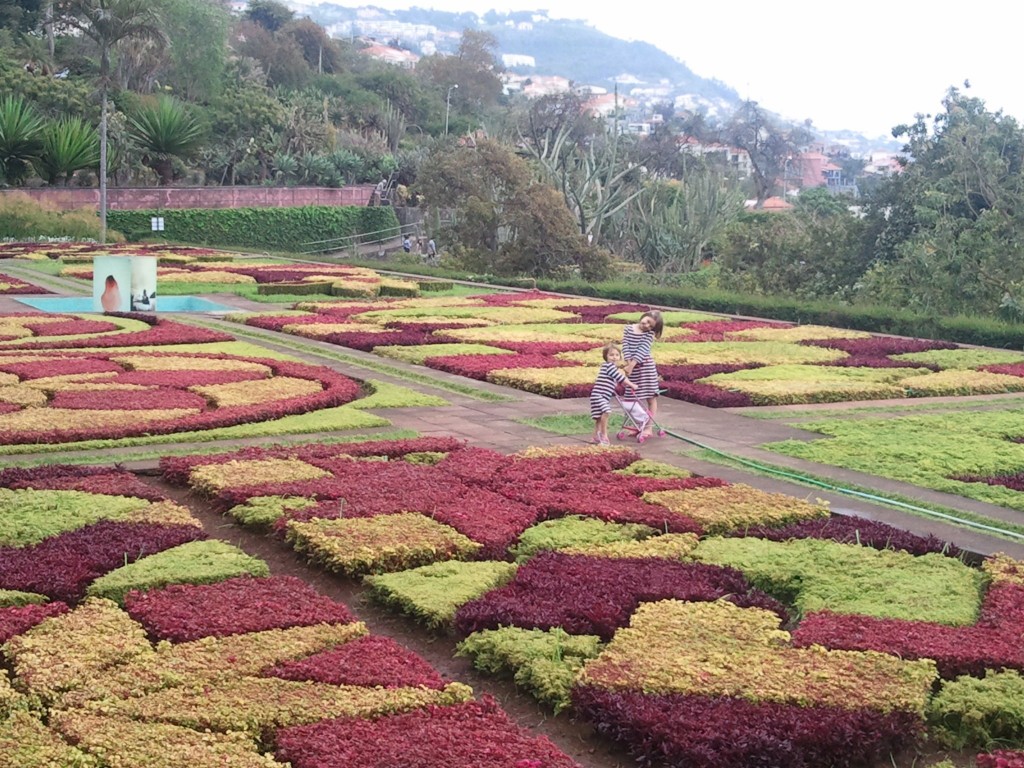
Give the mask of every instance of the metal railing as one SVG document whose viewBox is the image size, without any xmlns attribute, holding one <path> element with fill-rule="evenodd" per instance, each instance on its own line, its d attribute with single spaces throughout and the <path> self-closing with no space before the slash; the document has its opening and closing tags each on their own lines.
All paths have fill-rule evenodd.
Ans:
<svg viewBox="0 0 1024 768">
<path fill-rule="evenodd" d="M 300 253 L 304 255 L 346 252 L 356 256 L 374 251 L 382 255 L 387 251 L 389 245 L 394 246 L 397 240 L 399 249 L 404 236 L 408 236 L 414 240 L 418 240 L 420 235 L 418 224 L 392 226 L 384 229 L 317 241 L 311 241 L 303 244 Z"/>
</svg>

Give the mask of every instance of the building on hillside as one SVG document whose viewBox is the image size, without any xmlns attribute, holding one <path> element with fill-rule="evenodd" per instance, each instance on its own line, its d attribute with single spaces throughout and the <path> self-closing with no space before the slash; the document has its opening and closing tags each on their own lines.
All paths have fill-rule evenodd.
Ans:
<svg viewBox="0 0 1024 768">
<path fill-rule="evenodd" d="M 370 41 L 370 44 L 360 50 L 362 54 L 383 62 L 407 69 L 413 69 L 418 61 L 420 57 L 410 51 L 389 46 Z"/>
<path fill-rule="evenodd" d="M 536 67 L 535 57 L 522 54 L 501 54 L 502 65 L 506 68 L 527 67 L 532 68 Z"/>
<path fill-rule="evenodd" d="M 718 142 L 704 143 L 693 137 L 685 137 L 679 136 L 680 151 L 696 156 L 718 159 L 722 166 L 732 170 L 739 178 L 749 178 L 753 172 L 753 166 L 749 154 L 745 149 Z"/>
<path fill-rule="evenodd" d="M 855 181 L 844 176 L 842 167 L 834 162 L 833 158 L 820 151 L 814 150 L 800 153 L 786 161 L 783 176 L 780 180 L 786 193 L 803 189 L 824 187 L 833 194 L 850 194 L 856 197 L 857 189 Z"/>
<path fill-rule="evenodd" d="M 774 196 L 766 199 L 760 210 L 767 212 L 780 212 L 794 209 L 794 205 L 780 197 Z M 749 210 L 755 209 L 757 200 L 746 200 L 744 203 L 745 208 Z"/>
<path fill-rule="evenodd" d="M 893 153 L 877 152 L 870 154 L 867 162 L 863 170 L 865 175 L 888 177 L 901 173 L 903 168 L 900 160 L 901 156 Z"/>
</svg>

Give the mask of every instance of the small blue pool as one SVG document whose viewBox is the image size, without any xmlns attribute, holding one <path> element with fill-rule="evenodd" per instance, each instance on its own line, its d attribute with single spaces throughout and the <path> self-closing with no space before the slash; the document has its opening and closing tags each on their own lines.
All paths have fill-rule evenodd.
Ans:
<svg viewBox="0 0 1024 768">
<path fill-rule="evenodd" d="M 226 313 L 238 310 L 201 297 L 193 296 L 159 296 L 157 303 L 157 313 L 189 312 L 202 313 Z M 19 302 L 39 310 L 52 313 L 77 312 L 93 312 L 93 298 L 89 296 L 66 297 L 17 298 Z"/>
</svg>

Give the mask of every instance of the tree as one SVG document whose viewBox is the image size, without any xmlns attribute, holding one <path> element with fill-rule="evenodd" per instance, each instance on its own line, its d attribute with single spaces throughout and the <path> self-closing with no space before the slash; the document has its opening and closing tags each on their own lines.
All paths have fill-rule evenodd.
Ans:
<svg viewBox="0 0 1024 768">
<path fill-rule="evenodd" d="M 722 138 L 734 146 L 746 150 L 750 159 L 756 201 L 755 208 L 760 209 L 771 194 L 784 170 L 786 161 L 798 154 L 811 138 L 811 133 L 806 127 L 782 126 L 755 102 L 748 100 L 742 104 L 725 127 Z"/>
<path fill-rule="evenodd" d="M 107 157 L 108 95 L 110 84 L 111 54 L 115 46 L 123 40 L 146 39 L 157 41 L 162 45 L 166 43 L 166 38 L 161 28 L 159 18 L 149 0 L 66 0 L 60 11 L 64 22 L 79 31 L 96 44 L 100 52 L 100 63 L 99 76 L 101 100 L 100 139 L 100 243 L 106 242 L 107 196 Z"/>
<path fill-rule="evenodd" d="M 638 256 L 648 271 L 658 276 L 696 271 L 706 256 L 706 251 L 713 238 L 742 212 L 742 198 L 735 186 L 730 186 L 719 172 L 699 164 L 687 173 L 681 181 L 652 181 L 645 185 L 643 193 L 633 200 L 630 207 L 631 230 L 636 241 Z"/>
<path fill-rule="evenodd" d="M 577 230 L 557 191 L 534 180 L 529 164 L 505 146 L 493 140 L 483 140 L 472 146 L 454 146 L 450 143 L 438 145 L 422 165 L 415 190 L 433 212 L 448 211 L 452 221 L 445 232 L 446 238 L 462 256 L 464 267 L 506 274 L 524 273 L 534 276 L 566 276 L 575 272 L 592 279 L 607 272 L 608 255 L 589 247 Z"/>
<path fill-rule="evenodd" d="M 203 143 L 205 135 L 203 127 L 186 106 L 172 97 L 160 96 L 154 101 L 147 102 L 129 118 L 129 130 L 131 138 L 143 152 L 142 163 L 157 173 L 160 186 L 169 186 L 174 179 L 173 158 L 185 159 L 193 156 Z"/>
<path fill-rule="evenodd" d="M 490 33 L 467 29 L 463 31 L 457 52 L 450 56 L 439 54 L 421 59 L 416 69 L 418 75 L 434 86 L 443 97 L 447 97 L 452 86 L 458 86 L 450 91 L 450 106 L 454 112 L 471 111 L 478 115 L 497 104 L 502 94 L 503 86 L 499 75 L 502 70 L 496 58 L 497 40 Z"/>
<path fill-rule="evenodd" d="M 581 233 L 595 244 L 600 244 L 604 224 L 622 211 L 642 191 L 639 183 L 642 160 L 638 157 L 631 159 L 623 144 L 625 139 L 616 128 L 609 130 L 584 110 L 577 99 L 570 98 L 560 103 L 550 102 L 540 105 L 537 111 L 533 111 L 525 130 L 520 129 L 520 140 L 524 149 L 536 162 L 545 180 L 561 191 Z"/>
<path fill-rule="evenodd" d="M 99 161 L 99 139 L 96 129 L 75 115 L 48 124 L 43 131 L 42 147 L 38 158 L 34 163 L 38 175 L 52 185 L 57 184 L 66 185 L 75 171 L 88 168 L 97 168 Z"/>
<path fill-rule="evenodd" d="M 907 160 L 903 172 L 883 187 L 868 203 L 867 214 L 875 260 L 863 283 L 862 297 L 943 313 L 976 312 L 994 314 L 1024 295 L 1020 277 L 1024 272 L 1024 129 L 1013 117 L 987 110 L 983 101 L 951 87 L 943 101 L 944 111 L 935 116 L 930 127 L 922 114 L 913 124 L 894 128 L 894 136 L 905 136 Z"/>
<path fill-rule="evenodd" d="M 19 97 L 5 96 L 0 101 L 0 179 L 16 184 L 21 182 L 29 173 L 42 148 L 42 135 L 43 123 L 32 106 Z"/>
<path fill-rule="evenodd" d="M 262 27 L 272 34 L 294 19 L 294 12 L 285 5 L 275 0 L 250 0 L 244 13 L 246 19 Z"/>
</svg>

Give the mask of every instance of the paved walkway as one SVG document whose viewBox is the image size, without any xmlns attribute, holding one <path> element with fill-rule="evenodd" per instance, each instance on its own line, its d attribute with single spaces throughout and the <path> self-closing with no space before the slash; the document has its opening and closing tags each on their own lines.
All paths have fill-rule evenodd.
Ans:
<svg viewBox="0 0 1024 768">
<path fill-rule="evenodd" d="M 831 467 L 764 451 L 758 445 L 786 439 L 821 439 L 820 435 L 774 421 L 748 418 L 739 410 L 711 409 L 668 398 L 659 399 L 659 422 L 671 434 L 637 445 L 634 440 L 627 443 L 642 455 L 704 474 L 802 498 L 827 500 L 834 511 L 886 522 L 921 535 L 933 534 L 978 554 L 1003 552 L 1024 560 L 1024 542 L 1015 542 L 872 502 L 867 499 L 795 482 L 785 477 L 748 470 L 698 457 L 696 444 L 751 462 L 772 464 L 801 475 L 811 475 L 835 487 L 867 489 L 881 497 L 898 497 L 913 503 L 926 503 L 1024 525 L 1024 513 L 861 473 Z M 173 315 L 172 318 L 187 322 L 191 319 L 232 332 L 245 331 L 244 339 L 330 368 L 359 379 L 376 379 L 444 397 L 450 404 L 444 407 L 393 409 L 379 412 L 398 429 L 413 430 L 424 435 L 450 435 L 505 454 L 536 445 L 584 443 L 590 434 L 565 438 L 522 423 L 522 419 L 569 413 L 588 413 L 587 400 L 557 400 L 469 379 L 303 338 L 298 352 L 294 336 L 222 322 L 213 316 Z M 502 395 L 508 399 L 498 402 L 481 400 L 381 372 L 380 365 L 422 377 Z M 210 299 L 243 311 L 268 311 L 273 307 L 229 294 L 208 295 Z M 7 297 L 0 297 L 0 313 L 32 311 Z M 72 453 L 35 456 L 26 455 L 9 457 L 13 461 L 38 459 L 57 462 Z M 250 442 L 314 441 L 317 436 L 295 435 Z M 130 462 L 127 466 L 140 471 L 154 471 L 156 462 Z M 343 354 L 351 363 L 317 356 L 316 350 Z M 187 449 L 189 444 L 170 444 L 150 449 Z M 122 452 L 115 449 L 105 453 L 114 462 Z M 613 411 L 613 432 L 619 416 Z"/>
</svg>

